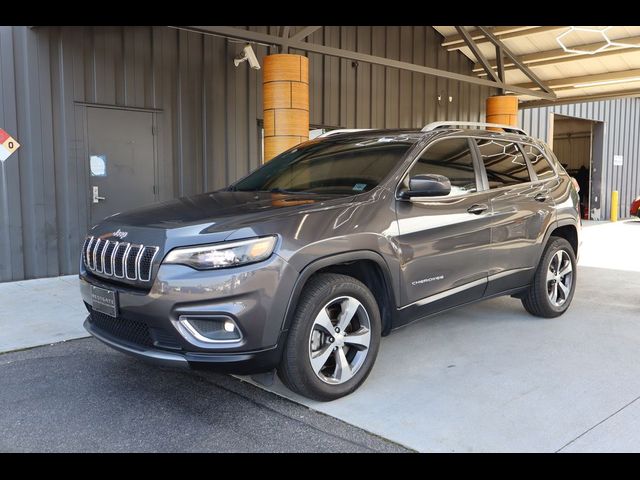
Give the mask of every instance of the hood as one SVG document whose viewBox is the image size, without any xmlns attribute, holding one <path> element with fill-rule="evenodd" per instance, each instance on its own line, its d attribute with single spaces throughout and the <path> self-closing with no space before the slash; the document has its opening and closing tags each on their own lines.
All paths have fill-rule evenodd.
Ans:
<svg viewBox="0 0 640 480">
<path fill-rule="evenodd" d="M 262 192 L 242 192 L 224 190 L 180 198 L 116 214 L 104 219 L 110 224 L 169 230 L 195 226 L 199 226 L 202 233 L 210 233 L 220 230 L 245 226 L 254 222 L 266 220 L 274 216 L 317 208 L 327 202 L 334 205 L 350 202 L 352 196 L 344 196 L 313 194 L 289 194 Z"/>
</svg>

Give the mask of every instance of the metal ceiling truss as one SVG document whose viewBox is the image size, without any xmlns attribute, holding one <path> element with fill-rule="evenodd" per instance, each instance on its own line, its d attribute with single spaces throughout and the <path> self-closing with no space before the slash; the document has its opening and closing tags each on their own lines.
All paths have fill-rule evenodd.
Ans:
<svg viewBox="0 0 640 480">
<path fill-rule="evenodd" d="M 547 99 L 557 98 L 551 90 L 544 89 L 537 91 L 510 85 L 505 85 L 503 81 L 494 81 L 490 80 L 411 63 L 343 49 L 313 43 L 303 40 L 321 27 L 305 27 L 297 33 L 290 37 L 286 37 L 247 30 L 235 27 L 225 26 L 173 26 L 175 28 L 247 41 L 269 46 L 281 47 L 282 50 L 294 49 L 358 61 L 445 78 L 462 82 L 491 87 L 506 91 Z M 502 46 L 505 53 L 509 57 L 506 47 Z M 530 75 L 526 76 L 533 79 Z"/>
<path fill-rule="evenodd" d="M 289 37 L 291 27 L 289 26 L 282 26 L 280 30 L 280 36 L 284 39 L 288 39 Z M 288 47 L 284 45 L 280 46 L 280 53 L 288 53 Z"/>
<path fill-rule="evenodd" d="M 540 66 L 553 65 L 585 59 L 598 58 L 635 51 L 637 47 L 629 46 L 614 45 L 609 48 L 594 54 L 585 54 L 567 53 L 561 48 L 523 55 L 518 57 L 521 62 L 528 66 Z M 640 44 L 640 36 L 635 36 L 617 40 L 617 42 L 631 44 Z M 473 72 L 482 76 L 486 76 L 483 65 L 479 62 L 473 67 Z M 519 68 L 512 62 L 508 60 L 505 63 L 505 70 L 509 71 Z M 587 44 L 581 47 L 587 49 L 595 48 L 602 43 L 599 42 Z M 493 69 L 497 66 L 497 62 L 493 59 L 488 62 Z"/>
<path fill-rule="evenodd" d="M 610 92 L 606 92 L 598 94 L 586 95 L 583 94 L 576 96 L 561 97 L 554 101 L 544 100 L 534 100 L 521 103 L 519 108 L 529 108 L 552 105 L 569 104 L 578 103 L 584 101 L 592 101 L 623 98 L 636 97 L 640 97 L 640 89 L 627 89 Z"/>
<path fill-rule="evenodd" d="M 470 49 L 478 62 L 482 65 L 486 73 L 496 82 L 503 83 L 503 78 L 499 77 L 497 73 L 492 69 L 489 62 L 477 45 L 474 40 L 469 33 L 463 27 L 459 26 L 454 26 L 464 40 L 467 45 Z"/>
<path fill-rule="evenodd" d="M 549 84 L 557 91 L 564 90 L 569 90 L 579 88 L 583 88 L 603 86 L 614 84 L 637 83 L 640 79 L 640 69 L 625 69 L 625 70 L 571 77 L 549 80 Z M 519 84 L 519 87 L 526 88 L 538 88 L 537 84 L 531 83 Z"/>
<path fill-rule="evenodd" d="M 490 29 L 494 35 L 502 40 L 532 35 L 542 33 L 546 33 L 565 28 L 564 26 L 501 26 Z M 445 38 L 441 44 L 444 47 L 449 51 L 460 49 L 466 47 L 466 42 L 460 33 Z M 468 32 L 472 39 L 478 44 L 488 43 L 489 41 L 484 35 L 482 31 L 478 29 Z"/>
<path fill-rule="evenodd" d="M 504 78 L 504 66 L 500 65 L 502 61 L 502 57 L 501 52 L 505 55 L 529 78 L 542 90 L 551 95 L 555 98 L 556 97 L 552 89 L 543 81 L 528 67 L 518 59 L 516 55 L 499 39 L 485 27 L 478 25 L 478 29 L 482 31 L 487 39 L 496 47 L 496 57 L 498 61 L 498 70 L 502 70 L 502 78 Z"/>
</svg>

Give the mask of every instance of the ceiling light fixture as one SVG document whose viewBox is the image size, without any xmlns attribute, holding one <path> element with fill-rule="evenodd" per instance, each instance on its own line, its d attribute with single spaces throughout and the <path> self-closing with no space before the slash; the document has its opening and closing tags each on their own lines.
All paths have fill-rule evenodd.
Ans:
<svg viewBox="0 0 640 480">
<path fill-rule="evenodd" d="M 600 27 L 593 27 L 571 26 L 567 30 L 555 38 L 557 42 L 566 53 L 571 53 L 583 55 L 592 55 L 603 51 L 611 47 L 632 48 L 639 48 L 640 44 L 632 44 L 621 42 L 617 42 L 609 38 L 607 31 L 612 28 L 612 26 Z M 601 41 L 602 45 L 596 49 L 590 50 L 580 49 L 579 46 L 575 47 L 568 47 L 566 44 L 566 37 L 575 32 L 580 32 L 594 34 L 601 36 Z M 596 44 L 600 42 L 592 42 Z"/>
</svg>

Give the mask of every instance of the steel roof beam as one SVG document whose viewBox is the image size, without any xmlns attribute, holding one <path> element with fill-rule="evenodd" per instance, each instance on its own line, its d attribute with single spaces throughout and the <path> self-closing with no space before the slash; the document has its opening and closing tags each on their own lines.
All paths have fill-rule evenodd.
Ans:
<svg viewBox="0 0 640 480">
<path fill-rule="evenodd" d="M 343 49 L 294 40 L 294 38 L 285 39 L 279 36 L 232 27 L 224 26 L 193 26 L 183 27 L 177 26 L 176 28 L 232 38 L 252 41 L 263 45 L 272 46 L 286 45 L 290 48 L 353 60 L 425 74 L 473 84 L 482 85 L 510 91 L 516 93 L 550 99 L 556 98 L 554 94 L 542 91 L 536 91 L 489 80 L 439 69 L 362 53 Z"/>
<path fill-rule="evenodd" d="M 302 41 L 313 33 L 323 27 L 321 26 L 307 26 L 301 30 L 290 38 L 294 41 Z"/>
<path fill-rule="evenodd" d="M 290 26 L 282 26 L 280 30 L 280 36 L 285 39 L 288 39 L 289 37 L 290 32 L 291 28 Z M 288 53 L 288 47 L 284 45 L 283 45 L 281 46 L 280 47 L 280 52 L 285 54 Z"/>
<path fill-rule="evenodd" d="M 519 108 L 531 108 L 543 106 L 564 104 L 571 103 L 576 103 L 586 101 L 594 101 L 608 99 L 636 97 L 640 97 L 640 89 L 634 88 L 636 89 L 630 89 L 620 90 L 591 95 L 584 95 L 561 97 L 554 101 L 542 100 L 533 100 L 520 103 Z"/>
<path fill-rule="evenodd" d="M 635 82 L 640 81 L 640 69 L 634 69 L 630 70 L 623 70 L 598 74 L 548 80 L 548 85 L 557 90 L 572 89 L 576 85 L 598 82 L 608 82 L 623 83 Z M 529 88 L 534 89 L 540 87 L 534 83 L 523 83 L 516 86 L 523 88 Z M 590 88 L 588 87 L 576 87 L 579 88 Z"/>
<path fill-rule="evenodd" d="M 556 98 L 555 95 L 550 87 L 525 65 L 521 62 L 519 60 L 515 54 L 499 39 L 483 26 L 477 26 L 483 32 L 485 36 L 496 48 L 498 53 L 501 50 L 507 57 L 511 59 L 514 64 L 518 66 L 521 71 L 534 82 L 537 87 Z"/>
<path fill-rule="evenodd" d="M 465 29 L 461 26 L 454 26 L 464 40 L 467 45 L 470 49 L 478 62 L 484 67 L 485 71 L 494 81 L 498 82 L 503 83 L 504 80 L 497 75 L 493 70 L 490 65 L 488 61 L 477 45 L 473 39 Z"/>
<path fill-rule="evenodd" d="M 491 28 L 491 32 L 496 36 L 502 40 L 506 39 L 515 38 L 558 30 L 564 28 L 568 28 L 565 26 L 503 26 Z M 465 40 L 458 34 L 445 38 L 441 45 L 449 51 L 457 50 L 466 47 Z M 469 32 L 472 39 L 478 44 L 490 43 L 489 41 L 480 29 Z"/>
<path fill-rule="evenodd" d="M 604 50 L 593 54 L 580 54 L 565 52 L 562 48 L 523 55 L 518 57 L 521 62 L 528 66 L 539 66 L 559 64 L 579 60 L 593 58 L 599 58 L 617 54 L 630 52 L 635 50 L 639 47 L 628 47 L 613 45 Z M 617 42 L 640 45 L 640 36 L 636 36 L 613 40 Z M 478 63 L 474 66 L 473 71 L 483 76 L 486 75 L 482 65 Z M 594 49 L 601 45 L 602 41 L 597 43 L 587 44 L 580 47 L 586 50 Z M 515 70 L 519 68 L 511 61 L 505 62 L 505 70 Z M 488 61 L 493 69 L 497 66 L 496 60 Z"/>
</svg>

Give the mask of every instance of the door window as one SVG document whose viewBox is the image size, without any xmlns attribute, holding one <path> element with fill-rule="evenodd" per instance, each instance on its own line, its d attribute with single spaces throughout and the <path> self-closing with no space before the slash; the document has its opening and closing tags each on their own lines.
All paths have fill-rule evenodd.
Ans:
<svg viewBox="0 0 640 480">
<path fill-rule="evenodd" d="M 90 165 L 91 177 L 95 176 L 104 177 L 106 176 L 106 155 L 90 155 Z"/>
<path fill-rule="evenodd" d="M 476 179 L 474 169 L 472 152 L 467 138 L 451 138 L 438 141 L 427 148 L 427 149 L 413 166 L 404 180 L 403 186 L 408 189 L 409 177 L 420 174 L 434 174 L 446 176 L 451 181 L 451 191 L 448 197 L 464 195 L 477 191 Z"/>
<path fill-rule="evenodd" d="M 490 189 L 492 189 L 529 182 L 531 180 L 526 162 L 516 143 L 507 141 L 500 141 L 492 139 L 478 139 L 477 142 L 482 160 L 484 164 L 488 179 Z"/>
<path fill-rule="evenodd" d="M 545 180 L 554 177 L 555 173 L 549 162 L 539 149 L 531 145 L 522 145 L 524 151 L 536 174 L 538 180 Z"/>
</svg>

